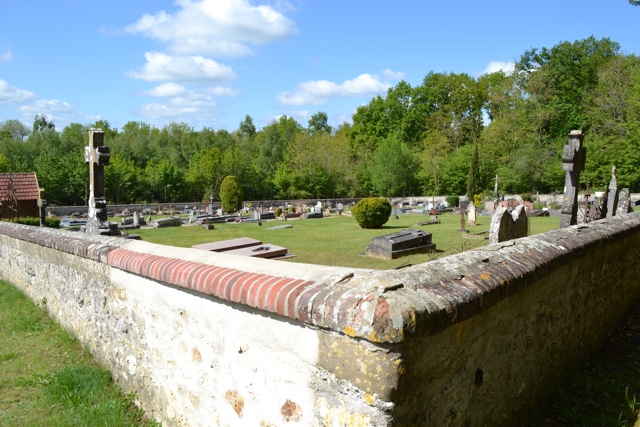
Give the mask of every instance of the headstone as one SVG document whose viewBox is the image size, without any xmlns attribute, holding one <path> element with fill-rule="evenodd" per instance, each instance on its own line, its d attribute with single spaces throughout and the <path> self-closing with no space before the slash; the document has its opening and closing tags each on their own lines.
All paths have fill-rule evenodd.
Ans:
<svg viewBox="0 0 640 427">
<path fill-rule="evenodd" d="M 613 217 L 617 212 L 618 198 L 617 183 L 616 172 L 616 168 L 617 167 L 613 166 L 612 171 L 612 177 L 608 187 L 607 208 L 606 218 Z"/>
<path fill-rule="evenodd" d="M 117 223 L 109 224 L 107 214 L 107 206 L 104 188 L 104 166 L 109 165 L 110 155 L 109 148 L 104 145 L 104 132 L 100 129 L 91 129 L 89 132 L 89 145 L 85 147 L 84 152 L 85 163 L 89 164 L 89 205 L 87 221 L 84 231 L 89 234 L 119 235 Z"/>
<path fill-rule="evenodd" d="M 629 188 L 623 188 L 619 194 L 618 207 L 617 205 L 616 215 L 619 215 L 629 213 L 633 211 L 630 205 L 630 193 Z"/>
<path fill-rule="evenodd" d="M 180 218 L 173 217 L 169 217 L 167 218 L 162 218 L 156 219 L 153 223 L 153 228 L 159 228 L 170 227 L 181 226 L 182 222 Z"/>
<path fill-rule="evenodd" d="M 419 253 L 424 253 L 435 250 L 435 244 L 431 243 L 432 234 L 421 230 L 406 229 L 399 232 L 373 238 L 371 242 L 366 249 L 366 255 L 388 259 L 395 259 L 399 257 Z"/>
<path fill-rule="evenodd" d="M 489 201 L 485 202 L 485 211 L 491 213 L 493 213 L 494 212 L 496 203 L 492 201 Z"/>
<path fill-rule="evenodd" d="M 467 208 L 467 221 L 469 225 L 476 225 L 476 208 L 473 202 L 469 202 L 469 204 Z"/>
<path fill-rule="evenodd" d="M 39 217 L 40 221 L 39 226 L 42 227 L 46 227 L 46 219 L 47 215 L 46 214 L 47 202 L 48 201 L 43 198 L 42 190 L 40 190 L 40 195 L 37 201 L 37 203 L 39 211 Z M 1 210 L 1 204 L 0 206 L 0 212 Z"/>
<path fill-rule="evenodd" d="M 526 214 L 524 205 L 520 205 L 515 210 L 509 211 L 507 208 L 501 207 L 497 209 L 492 218 L 490 229 L 489 240 L 490 244 L 497 243 L 527 236 L 528 232 L 528 218 Z"/>
<path fill-rule="evenodd" d="M 578 194 L 577 189 L 580 173 L 584 168 L 586 157 L 586 148 L 582 146 L 584 136 L 581 130 L 571 130 L 568 136 L 569 140 L 563 151 L 562 160 L 562 169 L 566 172 L 563 204 L 561 208 L 561 214 L 560 229 L 571 225 L 575 225 L 577 221 L 577 211 L 578 207 L 577 198 Z"/>
<path fill-rule="evenodd" d="M 133 225 L 135 228 L 139 228 L 140 224 L 140 219 L 138 211 L 134 211 L 133 214 Z"/>
</svg>

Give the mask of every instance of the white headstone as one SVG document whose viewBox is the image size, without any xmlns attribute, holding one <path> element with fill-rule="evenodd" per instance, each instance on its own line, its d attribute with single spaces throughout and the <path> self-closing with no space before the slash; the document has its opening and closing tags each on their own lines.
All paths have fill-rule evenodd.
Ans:
<svg viewBox="0 0 640 427">
<path fill-rule="evenodd" d="M 475 225 L 476 219 L 476 208 L 473 202 L 469 202 L 467 209 L 467 212 L 468 224 L 473 225 Z"/>
</svg>

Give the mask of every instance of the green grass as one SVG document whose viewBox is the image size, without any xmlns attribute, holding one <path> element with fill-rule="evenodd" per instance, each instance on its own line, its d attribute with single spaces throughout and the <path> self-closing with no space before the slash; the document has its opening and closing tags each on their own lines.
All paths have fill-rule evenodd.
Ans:
<svg viewBox="0 0 640 427">
<path fill-rule="evenodd" d="M 486 245 L 487 240 L 467 239 L 460 232 L 460 216 L 448 213 L 439 216 L 441 224 L 421 226 L 415 224 L 429 220 L 429 215 L 415 214 L 400 215 L 398 219 L 392 218 L 380 229 L 361 229 L 353 217 L 345 216 L 336 216 L 319 219 L 302 219 L 283 221 L 264 221 L 260 227 L 255 223 L 227 223 L 215 224 L 215 230 L 206 230 L 199 226 L 189 226 L 135 230 L 134 234 L 139 234 L 143 240 L 160 244 L 182 247 L 191 247 L 192 245 L 249 236 L 266 244 L 272 244 L 287 248 L 289 253 L 294 254 L 293 262 L 375 269 L 392 269 L 408 263 L 414 265 L 429 261 L 432 257 L 427 254 L 418 254 L 391 260 L 362 256 L 372 238 L 410 228 L 423 230 L 432 233 L 432 242 L 436 244 L 436 255 L 442 256 L 460 251 L 465 244 L 473 247 Z M 535 217 L 530 219 L 531 235 L 559 228 L 559 217 Z M 491 217 L 478 216 L 475 226 L 464 225 L 470 234 L 489 231 Z M 268 228 L 287 224 L 294 228 L 274 230 Z"/>
<path fill-rule="evenodd" d="M 113 382 L 110 372 L 98 366 L 75 338 L 61 328 L 47 316 L 44 309 L 35 305 L 20 290 L 0 280 L 0 426 L 6 427 L 21 426 L 73 427 L 80 426 L 158 426 L 155 422 L 144 419 L 142 412 L 133 405 L 133 396 L 124 396 Z"/>
</svg>

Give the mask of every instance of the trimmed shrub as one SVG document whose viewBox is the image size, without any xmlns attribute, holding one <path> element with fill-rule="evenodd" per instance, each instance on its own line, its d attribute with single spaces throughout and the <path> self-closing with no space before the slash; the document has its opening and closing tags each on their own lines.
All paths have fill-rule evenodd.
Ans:
<svg viewBox="0 0 640 427">
<path fill-rule="evenodd" d="M 361 200 L 353 207 L 351 211 L 361 228 L 372 229 L 380 228 L 388 221 L 392 211 L 391 205 L 388 199 L 384 198 L 367 198 Z"/>
<path fill-rule="evenodd" d="M 39 226 L 40 224 L 40 219 L 35 217 L 27 217 L 23 218 L 18 218 L 15 222 L 24 225 Z M 45 226 L 49 228 L 59 228 L 60 219 L 56 218 L 45 218 Z"/>
<path fill-rule="evenodd" d="M 242 203 L 244 195 L 242 190 L 235 176 L 226 176 L 221 184 L 220 190 L 220 194 L 222 205 L 222 209 L 226 212 L 235 212 L 242 208 Z"/>
<path fill-rule="evenodd" d="M 455 207 L 459 206 L 459 197 L 457 196 L 447 196 L 446 199 L 447 203 L 449 207 Z"/>
<path fill-rule="evenodd" d="M 283 209 L 281 207 L 277 207 L 275 211 L 275 215 L 276 217 L 280 217 L 282 215 Z"/>
</svg>

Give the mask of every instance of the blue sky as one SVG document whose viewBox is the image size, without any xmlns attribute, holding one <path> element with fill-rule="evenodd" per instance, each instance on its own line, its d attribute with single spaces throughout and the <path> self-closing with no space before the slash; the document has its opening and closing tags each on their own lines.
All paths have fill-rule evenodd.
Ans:
<svg viewBox="0 0 640 427">
<path fill-rule="evenodd" d="M 617 41 L 625 53 L 640 54 L 640 7 L 633 7 L 625 0 L 450 1 L 312 0 L 251 1 L 247 0 L 112 0 L 105 2 L 78 0 L 34 1 L 3 1 L 0 5 L 0 120 L 19 119 L 30 127 L 36 114 L 45 114 L 61 130 L 71 122 L 89 124 L 99 119 L 108 120 L 112 127 L 121 128 L 127 121 L 141 121 L 160 127 L 172 121 L 189 123 L 196 131 L 204 127 L 233 131 L 248 113 L 259 129 L 283 114 L 294 118 L 306 126 L 310 116 L 320 111 L 326 112 L 332 125 L 350 121 L 355 109 L 402 80 L 417 86 L 429 71 L 467 73 L 475 77 L 513 63 L 529 48 L 551 47 L 563 41 L 574 41 L 593 36 Z"/>
</svg>

